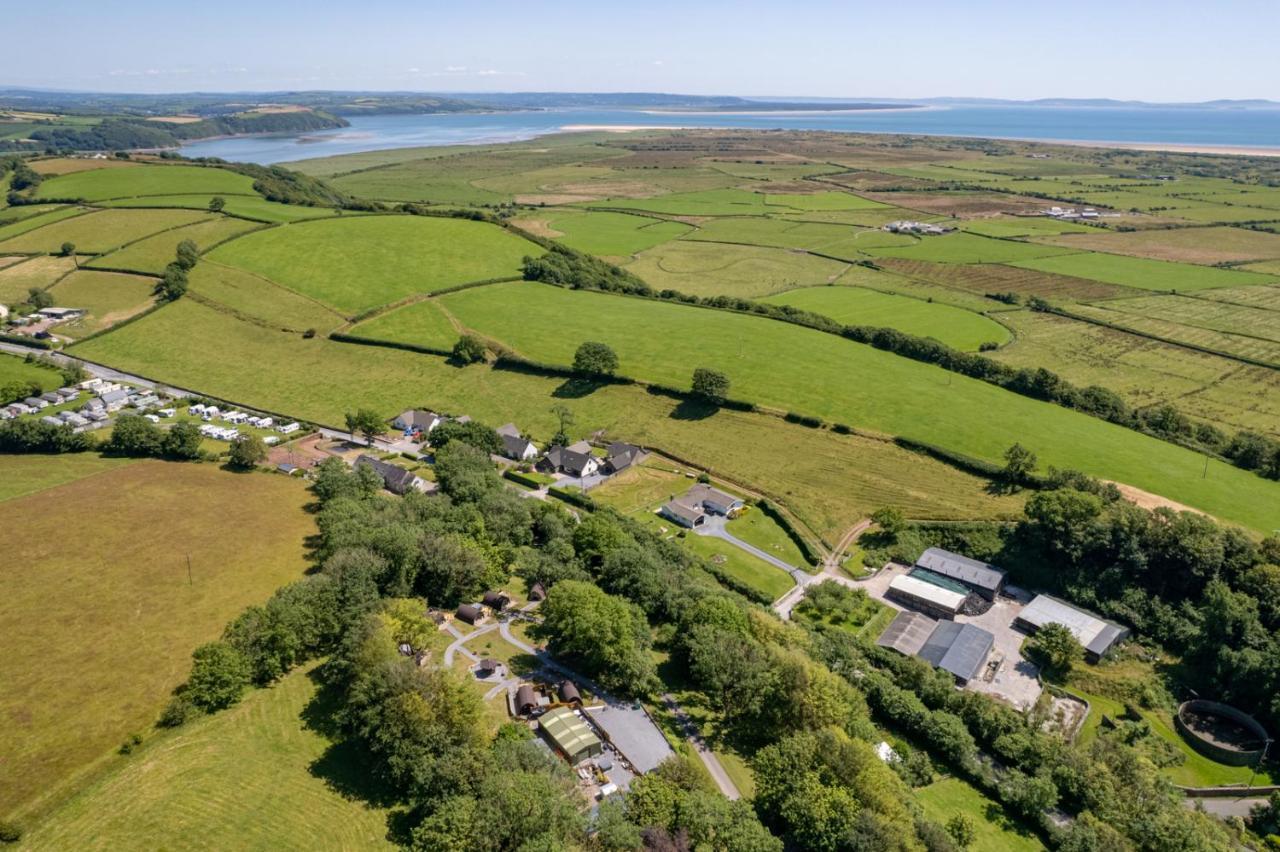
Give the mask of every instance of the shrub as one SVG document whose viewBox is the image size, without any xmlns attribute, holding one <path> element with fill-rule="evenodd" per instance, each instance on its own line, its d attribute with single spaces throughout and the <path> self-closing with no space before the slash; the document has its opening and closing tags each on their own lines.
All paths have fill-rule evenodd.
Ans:
<svg viewBox="0 0 1280 852">
<path fill-rule="evenodd" d="M 23 830 L 18 824 L 8 820 L 0 820 L 0 843 L 15 843 L 21 839 L 23 835 Z"/>
<path fill-rule="evenodd" d="M 174 728 L 179 727 L 200 713 L 199 709 L 184 695 L 176 695 L 166 706 L 157 720 L 156 725 L 163 728 Z"/>
<path fill-rule="evenodd" d="M 464 334 L 456 342 L 451 353 L 454 361 L 460 364 L 478 363 L 486 359 L 487 347 L 479 338 L 471 334 Z"/>
</svg>

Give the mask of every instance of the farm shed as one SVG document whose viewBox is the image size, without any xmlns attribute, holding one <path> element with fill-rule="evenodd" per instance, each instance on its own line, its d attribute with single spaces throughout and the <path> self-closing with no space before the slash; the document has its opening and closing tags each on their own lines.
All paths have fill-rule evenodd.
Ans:
<svg viewBox="0 0 1280 852">
<path fill-rule="evenodd" d="M 929 615 L 939 618 L 951 619 L 961 608 L 965 602 L 967 595 L 911 575 L 901 575 L 894 578 L 887 589 L 886 596 L 890 599 L 919 610 Z"/>
<path fill-rule="evenodd" d="M 890 648 L 908 656 L 914 656 L 920 652 L 938 623 L 936 620 L 917 612 L 907 610 L 899 613 L 876 641 L 877 646 Z"/>
<path fill-rule="evenodd" d="M 548 738 L 557 751 L 563 755 L 571 765 L 603 753 L 603 745 L 599 737 L 592 731 L 591 727 L 579 712 L 567 707 L 562 707 L 551 711 L 542 716 L 539 722 L 540 728 Z"/>
<path fill-rule="evenodd" d="M 962 686 L 980 673 L 994 644 L 994 634 L 970 624 L 962 624 L 952 621 L 943 621 L 938 624 L 917 655 L 934 666 L 950 672 Z"/>
<path fill-rule="evenodd" d="M 611 703 L 604 706 L 596 706 L 584 710 L 622 756 L 630 763 L 637 773 L 643 774 L 651 771 L 674 753 L 669 743 L 640 704 Z"/>
<path fill-rule="evenodd" d="M 989 600 L 993 600 L 1004 587 L 1006 573 L 995 566 L 938 548 L 929 548 L 916 560 L 916 566 L 958 581 Z"/>
<path fill-rule="evenodd" d="M 1038 595 L 1015 618 L 1014 625 L 1032 633 L 1049 624 L 1059 624 L 1067 628 L 1084 648 L 1088 659 L 1095 662 L 1105 656 L 1116 643 L 1129 635 L 1129 630 L 1121 625 L 1098 618 L 1090 613 L 1047 595 Z"/>
</svg>

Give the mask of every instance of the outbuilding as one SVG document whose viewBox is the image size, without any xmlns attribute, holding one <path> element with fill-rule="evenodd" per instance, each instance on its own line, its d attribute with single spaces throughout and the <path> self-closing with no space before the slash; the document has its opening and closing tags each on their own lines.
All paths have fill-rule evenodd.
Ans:
<svg viewBox="0 0 1280 852">
<path fill-rule="evenodd" d="M 1089 661 L 1096 662 L 1108 653 L 1116 643 L 1128 637 L 1130 630 L 1120 625 L 1100 618 L 1086 611 L 1047 595 L 1037 595 L 1015 618 L 1014 625 L 1032 634 L 1047 624 L 1058 624 L 1066 627 L 1082 646 Z"/>
<path fill-rule="evenodd" d="M 916 567 L 956 580 L 988 600 L 993 600 L 1003 590 L 1006 573 L 993 565 L 939 548 L 929 548 L 923 552 L 916 562 Z"/>
<path fill-rule="evenodd" d="M 483 605 L 491 609 L 496 612 L 502 612 L 510 603 L 510 598 L 505 594 L 499 591 L 489 591 L 484 593 L 482 600 Z"/>
<path fill-rule="evenodd" d="M 530 713 L 538 707 L 538 697 L 531 685 L 526 683 L 521 685 L 517 688 L 514 700 L 514 708 L 516 713 L 520 715 L 526 715 Z"/>
<path fill-rule="evenodd" d="M 602 742 L 579 712 L 569 707 L 561 707 L 546 713 L 539 721 L 540 728 L 556 750 L 572 765 L 599 755 L 604 751 Z"/>
<path fill-rule="evenodd" d="M 558 690 L 559 696 L 561 701 L 567 704 L 576 704 L 580 705 L 582 702 L 581 694 L 573 682 L 569 680 L 564 680 L 559 685 Z"/>
<path fill-rule="evenodd" d="M 892 580 L 886 592 L 886 597 L 897 602 L 921 611 L 936 618 L 951 619 L 959 612 L 967 599 L 967 595 L 911 575 L 899 575 Z"/>
<path fill-rule="evenodd" d="M 994 634 L 971 624 L 963 624 L 952 621 L 941 621 L 936 627 L 917 655 L 934 666 L 952 674 L 960 685 L 964 685 L 981 673 L 994 643 Z"/>
</svg>

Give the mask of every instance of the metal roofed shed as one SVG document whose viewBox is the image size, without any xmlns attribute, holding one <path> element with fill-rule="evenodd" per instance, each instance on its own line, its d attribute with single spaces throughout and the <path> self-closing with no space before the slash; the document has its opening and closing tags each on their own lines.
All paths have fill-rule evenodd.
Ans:
<svg viewBox="0 0 1280 852">
<path fill-rule="evenodd" d="M 955 591 L 910 575 L 899 575 L 892 580 L 886 592 L 886 597 L 917 609 L 935 617 L 951 619 L 961 609 L 968 596 Z"/>
<path fill-rule="evenodd" d="M 1088 612 L 1046 595 L 1038 595 L 1016 617 L 1014 624 L 1032 633 L 1048 624 L 1059 624 L 1067 628 L 1083 647 L 1088 658 L 1095 662 L 1107 653 L 1116 643 L 1129 635 L 1129 630 L 1121 625 L 1101 619 Z"/>
<path fill-rule="evenodd" d="M 916 566 L 958 581 L 990 600 L 994 599 L 1004 587 L 1006 572 L 987 563 L 938 548 L 929 548 L 916 560 Z"/>
<path fill-rule="evenodd" d="M 919 653 L 938 623 L 935 619 L 917 612 L 906 610 L 898 614 L 876 641 L 877 646 L 891 648 L 907 656 L 913 656 Z"/>
<path fill-rule="evenodd" d="M 602 753 L 603 745 L 600 739 L 593 731 L 585 719 L 571 708 L 561 707 L 544 714 L 539 721 L 539 727 L 551 741 L 553 745 L 572 765 Z"/>
<path fill-rule="evenodd" d="M 604 706 L 595 706 L 583 709 L 620 754 L 640 775 L 649 772 L 675 753 L 660 730 L 640 705 L 611 703 Z"/>
<path fill-rule="evenodd" d="M 949 672 L 963 685 L 980 673 L 994 644 L 994 634 L 970 624 L 963 624 L 952 621 L 943 621 L 938 624 L 917 655 L 934 666 Z"/>
</svg>

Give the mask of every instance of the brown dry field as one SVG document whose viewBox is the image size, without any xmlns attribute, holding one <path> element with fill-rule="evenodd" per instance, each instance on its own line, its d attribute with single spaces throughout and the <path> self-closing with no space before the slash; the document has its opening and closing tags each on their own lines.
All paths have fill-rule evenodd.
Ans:
<svg viewBox="0 0 1280 852">
<path fill-rule="evenodd" d="M 1034 241 L 1059 246 L 1177 262 L 1211 265 L 1219 263 L 1257 261 L 1280 258 L 1280 235 L 1231 227 L 1211 227 L 1123 232 L 1077 233 L 1038 239 Z"/>
<path fill-rule="evenodd" d="M 979 294 L 1013 292 L 1029 296 L 1087 301 L 1129 297 L 1141 295 L 1140 291 L 1096 281 L 996 264 L 945 264 L 886 257 L 877 259 L 878 264 L 888 270 L 907 277 Z"/>
<path fill-rule="evenodd" d="M 188 124 L 198 122 L 202 120 L 199 116 L 189 115 L 175 115 L 169 116 L 150 117 L 146 120 L 160 123 L 175 124 Z"/>
<path fill-rule="evenodd" d="M 821 178 L 824 182 L 837 184 L 859 191 L 874 191 L 892 188 L 910 188 L 923 190 L 936 185 L 934 182 L 918 178 L 903 177 L 876 171 L 857 170 L 833 175 L 825 175 Z"/>
<path fill-rule="evenodd" d="M 1047 203 L 1043 200 L 999 193 L 927 192 L 893 192 L 887 193 L 867 192 L 864 197 L 885 203 L 935 214 L 971 218 L 985 217 L 1000 213 L 1029 213 L 1044 209 Z"/>
<path fill-rule="evenodd" d="M 136 162 L 127 160 L 109 159 L 98 160 L 75 158 L 54 158 L 56 159 L 36 160 L 30 163 L 33 170 L 42 175 L 49 176 L 61 175 L 104 168 L 119 168 L 137 166 Z"/>
</svg>

